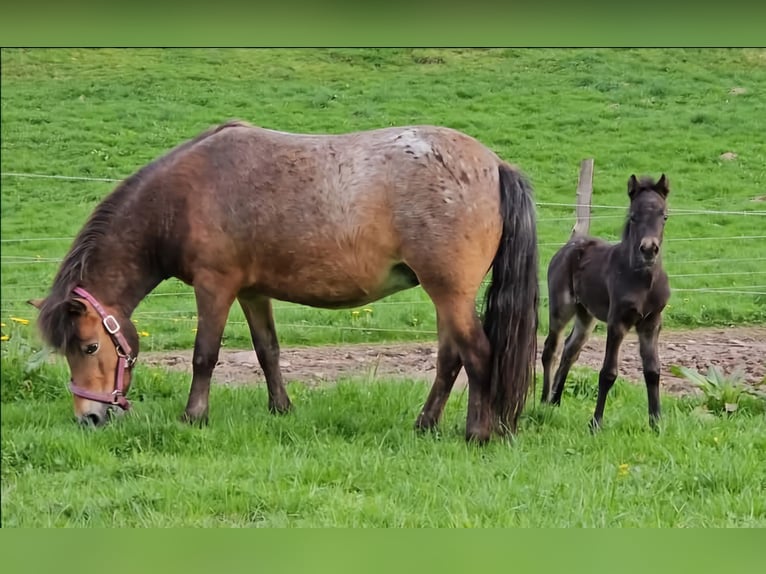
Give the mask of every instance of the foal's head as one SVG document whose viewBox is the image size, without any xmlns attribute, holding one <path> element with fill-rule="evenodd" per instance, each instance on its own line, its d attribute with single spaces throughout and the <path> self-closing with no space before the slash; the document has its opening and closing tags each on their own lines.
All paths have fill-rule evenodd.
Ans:
<svg viewBox="0 0 766 574">
<path fill-rule="evenodd" d="M 639 180 L 633 174 L 628 181 L 628 194 L 630 198 L 629 216 L 623 234 L 623 242 L 627 244 L 630 250 L 632 263 L 636 267 L 651 267 L 657 259 L 661 247 L 667 214 L 666 198 L 669 193 L 669 181 L 663 173 L 657 182 L 648 177 L 643 177 Z"/>
</svg>

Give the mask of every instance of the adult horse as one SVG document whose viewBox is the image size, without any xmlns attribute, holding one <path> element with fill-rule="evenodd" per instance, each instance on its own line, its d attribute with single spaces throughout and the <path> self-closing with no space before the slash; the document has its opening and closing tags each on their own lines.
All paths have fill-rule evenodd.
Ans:
<svg viewBox="0 0 766 574">
<path fill-rule="evenodd" d="M 38 324 L 46 343 L 65 354 L 71 372 L 75 414 L 81 422 L 104 423 L 111 407 L 129 408 L 126 396 L 139 342 L 130 317 L 137 304 L 163 280 L 174 276 L 194 287 L 198 314 L 191 387 L 183 418 L 189 421 L 207 421 L 210 383 L 230 306 L 238 299 L 248 323 L 252 341 L 266 379 L 270 411 L 282 414 L 291 408 L 279 368 L 279 347 L 272 314 L 271 298 L 328 309 L 359 306 L 420 283 L 435 305 L 438 322 L 438 356 L 435 382 L 415 425 L 422 430 L 437 425 L 457 374 L 464 365 L 470 384 L 465 438 L 485 442 L 493 432 L 514 431 L 534 374 L 538 294 L 536 228 L 532 190 L 525 177 L 472 137 L 450 129 L 430 126 L 398 127 L 338 135 L 303 135 L 278 132 L 231 120 L 184 143 L 127 178 L 96 208 L 64 259 L 47 298 L 33 303 L 40 309 Z M 488 269 L 493 270 L 482 323 L 476 312 L 475 298 Z"/>
<path fill-rule="evenodd" d="M 639 348 L 648 398 L 649 423 L 655 428 L 660 417 L 658 340 L 662 322 L 662 312 L 670 297 L 669 281 L 661 260 L 661 249 L 667 212 L 666 200 L 670 189 L 668 180 L 663 173 L 658 182 L 648 177 L 638 179 L 634 174 L 628 179 L 629 211 L 620 243 L 612 244 L 598 238 L 575 236 L 552 257 L 548 270 L 549 316 L 549 331 L 542 354 L 543 374 L 542 402 L 560 403 L 568 372 L 577 359 L 597 319 L 607 324 L 607 337 L 604 361 L 599 375 L 597 404 L 590 424 L 594 430 L 601 425 L 607 396 L 617 376 L 620 349 L 624 336 L 634 326 L 639 336 Z M 574 316 L 575 322 L 566 342 L 551 388 L 551 371 L 563 329 Z"/>
</svg>

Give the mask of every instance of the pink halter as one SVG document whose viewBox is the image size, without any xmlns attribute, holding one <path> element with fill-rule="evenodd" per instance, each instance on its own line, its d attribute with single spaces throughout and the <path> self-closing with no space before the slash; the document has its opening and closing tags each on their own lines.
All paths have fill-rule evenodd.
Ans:
<svg viewBox="0 0 766 574">
<path fill-rule="evenodd" d="M 129 410 L 131 406 L 125 395 L 127 391 L 125 384 L 125 373 L 131 370 L 137 358 L 132 355 L 131 348 L 121 331 L 120 324 L 113 315 L 107 313 L 97 300 L 87 291 L 81 287 L 77 287 L 72 291 L 77 295 L 87 300 L 101 317 L 104 327 L 114 343 L 116 352 L 119 357 L 115 377 L 115 387 L 113 393 L 94 392 L 76 385 L 73 378 L 70 382 L 69 389 L 73 395 L 98 402 L 118 406 L 124 410 Z"/>
</svg>

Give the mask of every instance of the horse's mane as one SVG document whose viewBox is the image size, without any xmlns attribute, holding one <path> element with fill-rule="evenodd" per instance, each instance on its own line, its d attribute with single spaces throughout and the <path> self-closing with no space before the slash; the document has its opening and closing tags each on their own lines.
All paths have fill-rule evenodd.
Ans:
<svg viewBox="0 0 766 574">
<path fill-rule="evenodd" d="M 636 191 L 631 199 L 631 203 L 642 193 L 648 191 L 653 191 L 656 184 L 656 182 L 652 177 L 644 176 L 639 179 Z M 630 213 L 630 209 L 628 211 L 623 229 L 622 237 L 622 241 L 626 241 L 629 237 L 631 228 Z"/>
<path fill-rule="evenodd" d="M 123 205 L 155 170 L 183 151 L 226 128 L 230 127 L 249 126 L 246 122 L 232 120 L 209 129 L 170 150 L 121 182 L 95 209 L 75 239 L 70 250 L 64 259 L 53 282 L 50 294 L 41 305 L 38 320 L 38 326 L 44 340 L 53 348 L 62 351 L 74 343 L 74 325 L 70 318 L 67 307 L 73 289 L 88 276 L 88 263 L 101 241 L 110 231 L 114 217 Z"/>
</svg>

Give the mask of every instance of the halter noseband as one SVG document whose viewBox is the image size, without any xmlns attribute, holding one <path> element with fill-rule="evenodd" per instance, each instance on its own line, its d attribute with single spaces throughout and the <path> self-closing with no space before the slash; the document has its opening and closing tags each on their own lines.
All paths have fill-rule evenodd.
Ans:
<svg viewBox="0 0 766 574">
<path fill-rule="evenodd" d="M 101 317 L 103 325 L 115 345 L 115 349 L 118 356 L 118 361 L 116 369 L 114 391 L 111 393 L 95 392 L 76 385 L 73 379 L 70 380 L 69 390 L 73 395 L 90 400 L 111 405 L 115 405 L 127 411 L 132 407 L 124 394 L 128 391 L 125 385 L 125 373 L 131 370 L 137 358 L 133 354 L 130 346 L 123 334 L 119 323 L 113 315 L 107 313 L 97 300 L 87 291 L 81 287 L 73 288 L 73 293 L 87 300 Z"/>
</svg>

